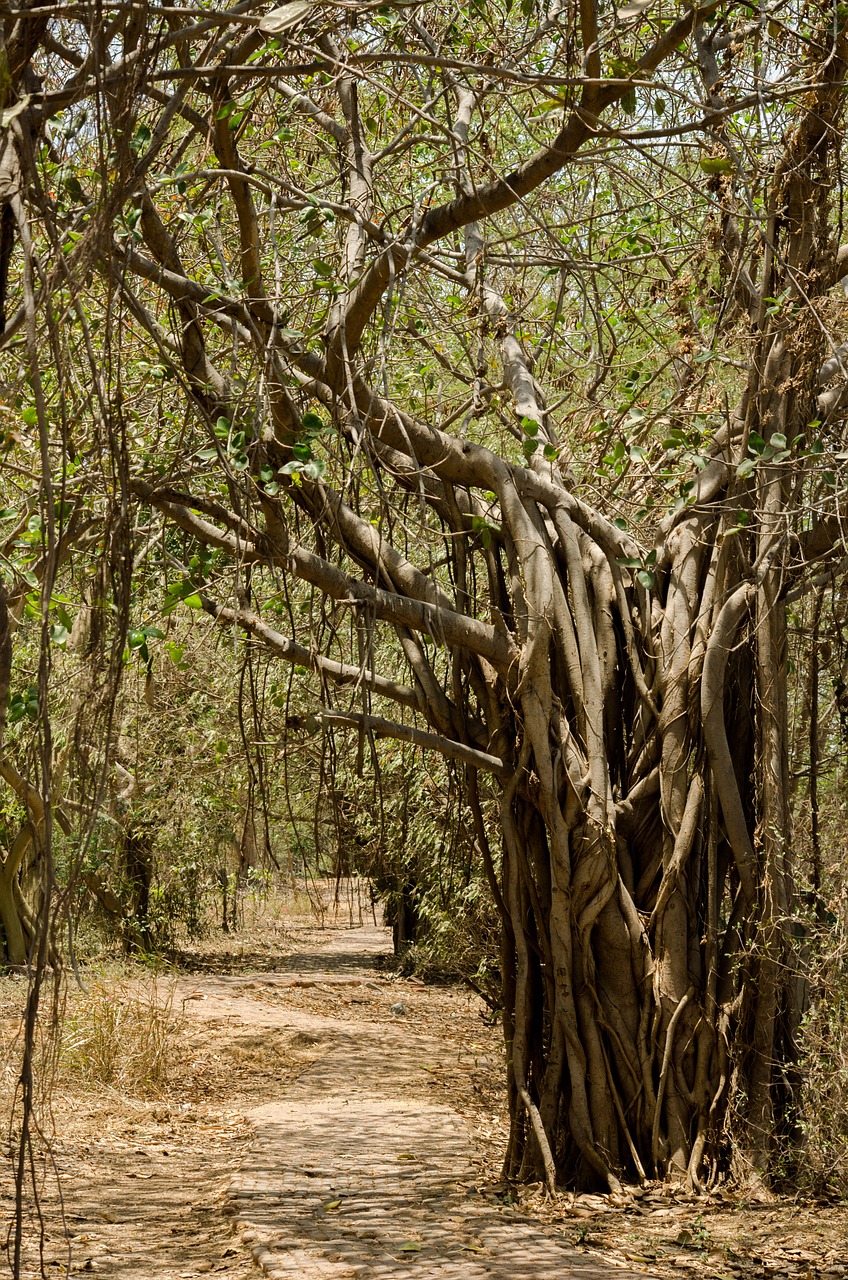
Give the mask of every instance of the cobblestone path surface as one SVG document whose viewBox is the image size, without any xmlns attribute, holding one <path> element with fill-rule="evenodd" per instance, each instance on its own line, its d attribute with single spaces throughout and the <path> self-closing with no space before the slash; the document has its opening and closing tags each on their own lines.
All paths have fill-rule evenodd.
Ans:
<svg viewBox="0 0 848 1280">
<path fill-rule="evenodd" d="M 572 1249 L 556 1234 L 474 1190 L 473 1139 L 464 1119 L 446 1104 L 428 1102 L 413 1085 L 424 1063 L 438 1065 L 445 1048 L 436 1037 L 417 1034 L 401 1018 L 365 1023 L 298 1013 L 296 1025 L 319 1046 L 320 1054 L 287 1092 L 286 1097 L 250 1112 L 257 1134 L 249 1157 L 229 1189 L 231 1207 L 258 1263 L 270 1277 L 309 1280 L 543 1280 L 645 1280 L 645 1274 L 600 1265 Z M 388 946 L 384 929 L 333 930 L 320 951 L 290 958 L 289 973 L 263 977 L 262 987 L 293 985 L 308 979 L 324 984 L 376 981 L 375 960 Z M 222 1011 L 238 1002 L 238 979 L 215 979 Z"/>
</svg>

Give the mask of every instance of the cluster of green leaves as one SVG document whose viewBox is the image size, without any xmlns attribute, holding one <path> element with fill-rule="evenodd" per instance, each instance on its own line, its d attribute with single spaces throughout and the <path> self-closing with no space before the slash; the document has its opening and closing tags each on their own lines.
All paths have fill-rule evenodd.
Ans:
<svg viewBox="0 0 848 1280">
<path fill-rule="evenodd" d="M 308 411 L 301 416 L 301 428 L 298 438 L 292 445 L 292 459 L 283 465 L 278 475 L 290 477 L 295 486 L 300 482 L 300 476 L 313 480 L 321 479 L 326 469 L 326 462 L 315 453 L 323 438 L 332 433 L 332 429 L 318 414 Z M 271 468 L 265 467 L 260 472 L 260 479 L 266 492 L 273 494 L 279 491 L 279 485 Z"/>
</svg>

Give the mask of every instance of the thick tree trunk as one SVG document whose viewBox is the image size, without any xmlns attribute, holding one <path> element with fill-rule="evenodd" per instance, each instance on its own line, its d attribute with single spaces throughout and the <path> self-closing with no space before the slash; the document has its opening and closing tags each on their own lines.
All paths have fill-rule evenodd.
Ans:
<svg viewBox="0 0 848 1280">
<path fill-rule="evenodd" d="M 751 1169 L 765 1171 L 774 1129 L 774 1089 L 787 1039 L 789 956 L 781 925 L 792 908 L 786 866 L 784 622 L 781 606 L 743 582 L 718 594 L 709 583 L 722 558 L 715 519 L 693 516 L 681 526 L 657 590 L 656 665 L 651 693 L 657 716 L 637 696 L 620 626 L 615 652 L 606 655 L 606 670 L 578 643 L 585 706 L 598 719 L 611 680 L 622 717 L 599 735 L 587 768 L 568 769 L 570 741 L 559 709 L 575 699 L 571 690 L 545 687 L 556 666 L 547 632 L 532 674 L 521 675 L 520 758 L 501 799 L 506 897 L 515 945 L 515 973 L 505 972 L 515 1105 L 508 1169 L 617 1189 L 620 1180 L 657 1175 L 700 1185 L 723 1174 L 728 1135 Z M 615 609 L 608 584 L 590 574 L 579 586 L 565 579 L 573 609 Z M 597 629 L 586 629 L 584 643 L 596 645 Z"/>
</svg>

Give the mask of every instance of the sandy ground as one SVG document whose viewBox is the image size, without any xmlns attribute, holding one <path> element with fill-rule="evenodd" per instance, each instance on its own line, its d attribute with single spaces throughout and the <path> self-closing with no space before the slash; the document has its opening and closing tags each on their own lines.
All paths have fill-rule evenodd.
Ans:
<svg viewBox="0 0 848 1280">
<path fill-rule="evenodd" d="M 72 1034 L 54 1088 L 46 1141 L 38 1143 L 45 1275 L 100 1273 L 121 1280 L 187 1280 L 212 1274 L 239 1280 L 265 1272 L 311 1280 L 374 1276 L 514 1280 L 532 1277 L 599 1276 L 791 1277 L 810 1280 L 848 1276 L 848 1207 L 777 1202 L 745 1205 L 721 1196 L 691 1200 L 649 1187 L 623 1207 L 592 1196 L 545 1201 L 533 1187 L 517 1193 L 497 1182 L 505 1131 L 500 1086 L 503 1069 L 499 1032 L 487 1024 L 478 998 L 459 988 L 429 986 L 387 972 L 388 935 L 365 917 L 340 913 L 320 927 L 302 916 L 288 918 L 285 931 L 218 942 L 195 960 L 194 971 L 151 981 L 132 973 L 87 976 L 88 995 L 70 994 L 71 1026 L 87 1027 L 84 1005 L 122 1003 L 140 1017 L 155 1003 L 165 1071 L 154 1085 L 119 1074 L 111 1086 L 87 1077 L 74 1062 Z M 23 983 L 0 979 L 0 1104 L 7 1107 L 16 1064 L 14 1037 Z M 10 1164 L 0 1165 L 0 1214 L 8 1222 L 14 1205 Z M 31 1224 L 22 1279 L 37 1276 L 37 1232 Z"/>
</svg>

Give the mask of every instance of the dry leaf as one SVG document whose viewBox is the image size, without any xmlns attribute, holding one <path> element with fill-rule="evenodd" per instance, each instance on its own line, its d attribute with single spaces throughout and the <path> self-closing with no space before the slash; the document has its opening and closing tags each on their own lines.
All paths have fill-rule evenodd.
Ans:
<svg viewBox="0 0 848 1280">
<path fill-rule="evenodd" d="M 617 11 L 617 17 L 619 21 L 627 21 L 642 14 L 653 4 L 653 0 L 630 0 L 630 2 Z"/>
<path fill-rule="evenodd" d="M 259 21 L 259 29 L 263 34 L 275 36 L 293 28 L 301 23 L 309 14 L 313 7 L 309 0 L 291 0 L 291 2 L 274 9 Z"/>
</svg>

